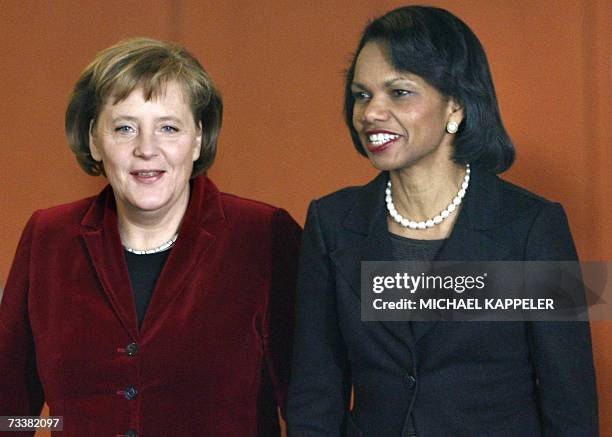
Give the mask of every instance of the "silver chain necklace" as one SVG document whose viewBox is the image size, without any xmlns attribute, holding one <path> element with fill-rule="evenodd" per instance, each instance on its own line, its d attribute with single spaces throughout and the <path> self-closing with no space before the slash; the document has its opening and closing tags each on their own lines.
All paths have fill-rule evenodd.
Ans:
<svg viewBox="0 0 612 437">
<path fill-rule="evenodd" d="M 162 252 L 171 248 L 174 244 L 178 236 L 177 232 L 171 239 L 156 247 L 151 249 L 143 250 L 134 249 L 124 245 L 124 249 L 129 252 L 138 255 L 145 255 L 157 253 Z"/>
</svg>

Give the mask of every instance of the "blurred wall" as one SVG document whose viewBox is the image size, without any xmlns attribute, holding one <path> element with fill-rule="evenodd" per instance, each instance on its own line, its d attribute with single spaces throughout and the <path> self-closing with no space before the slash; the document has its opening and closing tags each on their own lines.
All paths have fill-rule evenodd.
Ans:
<svg viewBox="0 0 612 437">
<path fill-rule="evenodd" d="M 73 0 L 41 1 L 0 0 L 1 95 L 0 116 L 3 127 L 0 137 L 1 176 L 0 199 L 3 215 L 0 231 L 0 280 L 5 281 L 21 230 L 33 210 L 96 194 L 105 181 L 84 175 L 66 146 L 63 130 L 63 116 L 69 92 L 79 74 L 97 51 L 130 36 L 146 36 L 183 42 L 200 60 L 223 91 L 226 109 L 218 159 L 210 174 L 222 190 L 263 200 L 286 208 L 302 223 L 309 200 L 344 186 L 365 183 L 376 173 L 353 151 L 341 114 L 343 72 L 366 21 L 402 3 L 397 1 L 356 0 L 299 2 L 278 0 L 242 1 L 150 0 L 146 2 L 120 0 Z M 612 260 L 612 184 L 609 175 L 612 164 L 611 104 L 612 32 L 612 10 L 608 1 L 541 0 L 508 2 L 468 0 L 460 2 L 432 1 L 427 3 L 448 8 L 471 26 L 487 50 L 505 123 L 517 146 L 518 159 L 506 178 L 565 206 L 582 260 Z M 599 322 L 592 325 L 600 394 L 602 435 L 612 436 L 612 322 Z"/>
</svg>

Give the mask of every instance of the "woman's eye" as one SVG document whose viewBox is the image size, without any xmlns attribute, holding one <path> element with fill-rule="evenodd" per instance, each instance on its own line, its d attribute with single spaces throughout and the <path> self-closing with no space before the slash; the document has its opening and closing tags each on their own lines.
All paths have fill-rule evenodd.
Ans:
<svg viewBox="0 0 612 437">
<path fill-rule="evenodd" d="M 135 132 L 135 130 L 133 127 L 125 125 L 121 126 L 119 126 L 115 128 L 115 132 L 117 132 L 123 134 L 131 134 Z"/>
<path fill-rule="evenodd" d="M 363 91 L 354 91 L 352 94 L 353 99 L 356 101 L 363 101 L 368 99 L 369 97 L 367 93 Z"/>
<path fill-rule="evenodd" d="M 164 125 L 166 126 L 162 126 L 161 130 L 165 133 L 176 133 L 180 130 L 177 127 L 168 125 Z"/>
<path fill-rule="evenodd" d="M 392 93 L 395 97 L 401 97 L 413 94 L 413 92 L 408 90 L 402 89 L 394 89 L 393 88 Z"/>
</svg>

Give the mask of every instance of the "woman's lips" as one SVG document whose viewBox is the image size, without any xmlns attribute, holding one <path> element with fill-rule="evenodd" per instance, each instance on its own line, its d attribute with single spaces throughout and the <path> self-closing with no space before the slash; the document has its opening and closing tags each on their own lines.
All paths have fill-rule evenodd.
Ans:
<svg viewBox="0 0 612 437">
<path fill-rule="evenodd" d="M 146 184 L 150 184 L 154 183 L 160 179 L 166 172 L 162 170 L 136 170 L 129 173 L 136 181 Z"/>
<path fill-rule="evenodd" d="M 389 131 L 379 130 L 372 131 L 366 131 L 366 146 L 369 151 L 374 154 L 381 153 L 388 149 L 392 144 L 400 138 L 400 135 Z"/>
</svg>

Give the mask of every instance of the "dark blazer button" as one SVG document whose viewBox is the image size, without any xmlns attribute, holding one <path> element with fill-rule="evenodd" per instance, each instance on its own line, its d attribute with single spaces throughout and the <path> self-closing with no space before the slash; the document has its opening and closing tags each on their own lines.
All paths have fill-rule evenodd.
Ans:
<svg viewBox="0 0 612 437">
<path fill-rule="evenodd" d="M 406 386 L 410 389 L 414 388 L 416 384 L 416 379 L 413 375 L 409 374 L 406 374 L 403 379 Z"/>
<path fill-rule="evenodd" d="M 131 357 L 135 356 L 138 352 L 139 349 L 137 344 L 135 343 L 131 343 L 127 345 L 125 350 L 127 355 Z"/>
<path fill-rule="evenodd" d="M 127 429 L 129 430 L 125 433 L 125 437 L 138 437 L 138 433 L 135 430 L 131 429 Z"/>
<path fill-rule="evenodd" d="M 130 400 L 130 401 L 135 399 L 138 393 L 137 389 L 136 388 L 132 386 L 128 386 L 125 390 L 124 392 L 124 396 L 126 400 Z"/>
</svg>

